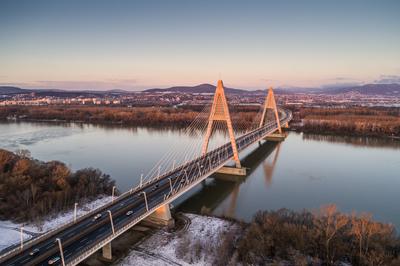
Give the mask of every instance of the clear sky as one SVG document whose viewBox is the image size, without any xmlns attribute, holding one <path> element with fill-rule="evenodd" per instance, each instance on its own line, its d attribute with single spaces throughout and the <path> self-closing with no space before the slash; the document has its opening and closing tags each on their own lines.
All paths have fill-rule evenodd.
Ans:
<svg viewBox="0 0 400 266">
<path fill-rule="evenodd" d="M 195 85 L 201 83 L 216 83 L 217 79 L 222 78 L 226 86 L 241 88 L 258 89 L 270 86 L 320 86 L 332 84 L 349 84 L 375 82 L 383 79 L 400 81 L 400 0 L 330 1 L 148 1 L 56 0 L 40 1 L 0 0 L 0 85 L 10 84 L 24 87 L 72 89 L 125 89 L 134 90 L 152 87 L 165 87 L 173 85 Z"/>
</svg>

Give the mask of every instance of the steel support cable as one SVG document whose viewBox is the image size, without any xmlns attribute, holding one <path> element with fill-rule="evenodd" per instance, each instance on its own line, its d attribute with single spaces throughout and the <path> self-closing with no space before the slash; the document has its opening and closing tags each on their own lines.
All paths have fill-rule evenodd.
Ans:
<svg viewBox="0 0 400 266">
<path fill-rule="evenodd" d="M 183 164 L 184 165 L 193 160 L 197 157 L 198 157 L 198 153 L 199 147 L 201 144 L 201 142 L 199 141 L 195 141 L 192 146 L 191 149 L 187 149 L 186 153 L 185 154 L 186 159 Z M 203 127 L 204 129 L 204 124 Z M 200 130 L 201 132 L 201 129 Z"/>
<path fill-rule="evenodd" d="M 182 168 L 178 176 L 174 182 L 173 187 L 175 189 L 177 183 L 179 188 L 180 184 L 180 183 L 183 177 L 184 179 L 187 174 L 190 178 L 191 174 L 192 176 L 193 162 L 190 164 L 188 164 L 189 162 L 198 160 L 199 159 L 195 157 L 187 162 L 185 162 L 186 166 Z M 208 120 L 206 124 L 205 122 L 204 124 L 201 131 L 207 127 L 209 122 Z M 202 144 L 202 140 L 199 144 L 200 148 Z M 196 154 L 197 156 L 199 155 L 197 154 Z M 202 157 L 201 155 L 200 159 Z"/>
<path fill-rule="evenodd" d="M 259 108 L 258 112 L 256 114 L 253 118 L 253 120 L 249 124 L 245 132 L 246 133 L 258 127 L 259 125 L 259 121 L 260 121 L 263 109 L 261 108 Z"/>
<path fill-rule="evenodd" d="M 153 176 L 158 175 L 158 169 L 164 168 L 165 162 L 165 161 L 169 161 L 171 157 L 175 157 L 174 156 L 173 154 L 177 152 L 176 149 L 170 149 L 170 151 L 164 155 L 164 157 L 160 160 L 153 167 L 148 173 L 145 178 L 146 180 Z M 192 122 L 195 123 L 197 122 L 197 118 L 196 120 Z M 170 166 L 165 166 L 168 167 Z"/>
<path fill-rule="evenodd" d="M 208 112 L 207 114 L 202 121 L 198 121 L 200 122 L 200 125 L 199 123 L 195 129 L 194 127 L 190 133 L 190 134 L 194 136 L 195 141 L 193 143 L 193 149 L 189 150 L 190 149 L 186 149 L 186 155 L 190 155 L 186 157 L 189 161 L 193 156 L 197 155 L 196 153 L 197 151 L 196 150 L 198 145 L 201 145 L 202 139 L 203 138 L 198 138 L 196 137 L 200 134 L 202 136 L 205 129 L 207 125 L 208 117 Z"/>
<path fill-rule="evenodd" d="M 243 132 L 246 132 L 248 130 L 249 124 L 246 122 L 242 121 L 238 120 L 240 121 L 235 121 L 237 122 L 233 125 L 236 133 L 239 135 L 243 135 Z"/>
<path fill-rule="evenodd" d="M 144 179 L 145 180 L 149 179 L 155 175 L 158 174 L 158 169 L 171 155 L 177 150 L 172 148 L 165 154 L 163 156 L 153 167 L 147 174 Z M 188 130 L 189 132 L 193 126 L 197 124 L 199 119 L 201 120 L 204 112 L 205 112 L 208 107 L 209 106 L 204 106 L 202 111 L 198 114 L 188 127 L 187 127 L 183 130 L 183 134 L 187 134 Z"/>
<path fill-rule="evenodd" d="M 221 139 L 225 138 L 224 133 L 224 129 L 226 122 L 224 121 L 215 121 L 215 125 L 213 129 L 213 133 L 211 136 L 210 143 L 209 147 L 210 146 L 209 150 L 212 150 L 219 146 L 220 141 L 220 137 Z"/>
<path fill-rule="evenodd" d="M 218 138 L 218 134 L 220 134 L 220 121 L 214 121 L 213 123 L 213 127 L 211 131 L 208 147 L 208 150 L 210 150 L 214 149 L 216 140 Z"/>
<path fill-rule="evenodd" d="M 240 134 L 241 135 L 245 134 L 245 132 L 248 132 L 251 127 L 254 120 L 250 123 L 248 121 L 242 120 L 241 121 L 240 116 L 237 116 L 237 119 L 232 121 L 233 126 L 236 132 Z"/>
<path fill-rule="evenodd" d="M 186 130 L 185 129 L 185 133 L 191 135 L 196 134 L 197 136 L 197 131 L 201 130 L 201 128 L 204 128 L 204 121 L 201 121 L 205 119 L 204 113 L 205 114 L 207 113 L 203 111 L 201 111 L 203 112 L 199 115 L 194 123 L 192 123 L 191 127 Z M 185 149 L 185 152 L 183 156 L 182 155 L 182 160 L 184 160 L 183 157 L 189 158 L 189 160 L 194 156 L 196 147 L 196 143 L 193 143 L 193 139 L 189 139 L 191 147 L 189 149 Z M 169 159 L 168 164 L 165 168 L 166 168 L 166 172 L 169 172 L 171 168 L 171 161 L 174 160 L 178 161 L 179 164 L 180 162 L 179 158 L 180 159 L 177 155 L 183 154 L 181 150 L 176 150 L 175 153 L 168 157 L 167 159 Z M 207 107 L 209 106 L 207 106 L 202 109 L 207 111 Z"/>
<path fill-rule="evenodd" d="M 185 149 L 185 153 L 184 153 L 187 160 L 184 161 L 185 164 L 188 160 L 190 161 L 194 156 L 198 156 L 197 151 L 198 146 L 201 145 L 202 141 L 202 138 L 197 138 L 198 134 L 203 135 L 204 130 L 207 125 L 206 121 L 208 120 L 208 117 L 202 121 L 200 121 L 200 124 L 195 128 L 194 128 L 190 134 L 194 136 L 194 140 L 195 141 L 191 140 L 193 144 L 191 147 L 191 149 Z"/>
<path fill-rule="evenodd" d="M 176 160 L 180 165 L 180 163 L 185 161 L 185 158 L 191 157 L 191 150 L 195 149 L 196 143 L 196 141 L 192 141 L 197 139 L 195 138 L 190 138 L 186 140 L 188 141 L 188 142 L 184 150 L 178 149 L 174 149 L 176 150 L 174 154 L 170 156 L 169 160 Z M 189 135 L 190 136 L 196 135 L 198 130 L 199 130 L 200 125 L 204 122 L 200 121 L 203 119 L 199 119 L 193 126 L 193 127 L 185 133 Z"/>
<path fill-rule="evenodd" d="M 174 149 L 174 153 L 169 156 L 164 163 L 161 164 L 161 167 L 163 167 L 163 169 L 162 173 L 167 172 L 168 172 L 172 169 L 171 165 L 175 163 L 176 166 L 181 165 L 181 162 L 186 160 L 183 158 L 189 158 L 189 160 L 192 156 L 192 152 L 191 151 L 195 149 L 196 143 L 192 141 L 194 140 L 192 139 L 188 139 L 188 144 L 185 148 L 184 152 L 183 152 L 179 149 Z M 164 170 L 165 167 L 165 172 Z"/>
</svg>

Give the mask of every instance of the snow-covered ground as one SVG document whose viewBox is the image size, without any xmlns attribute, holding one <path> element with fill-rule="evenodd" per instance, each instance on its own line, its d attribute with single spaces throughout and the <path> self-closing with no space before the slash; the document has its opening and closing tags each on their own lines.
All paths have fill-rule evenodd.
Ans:
<svg viewBox="0 0 400 266">
<path fill-rule="evenodd" d="M 214 252 L 219 245 L 224 233 L 233 228 L 237 228 L 237 225 L 229 221 L 217 218 L 190 214 L 184 214 L 191 219 L 191 223 L 187 231 L 170 233 L 163 230 L 159 230 L 153 235 L 134 247 L 130 252 L 129 255 L 116 264 L 120 266 L 141 265 L 145 266 L 162 265 L 212 265 L 214 258 L 210 253 Z M 190 255 L 196 250 L 201 250 L 196 256 Z M 180 252 L 178 249 L 182 249 Z"/>
<path fill-rule="evenodd" d="M 1 221 L 0 224 L 0 250 L 2 250 L 7 247 L 14 244 L 20 243 L 20 225 L 18 225 L 9 221 Z M 23 233 L 23 237 L 24 241 L 25 241 L 31 238 L 31 235 Z"/>
<path fill-rule="evenodd" d="M 73 220 L 74 211 L 73 209 L 69 211 L 56 216 L 45 219 L 43 223 L 39 225 L 33 224 L 24 224 L 23 226 L 26 233 L 23 234 L 24 241 L 25 241 L 31 238 L 33 234 L 44 233 L 48 231 L 56 228 L 64 224 Z M 22 224 L 14 223 L 10 221 L 0 221 L 0 251 L 14 244 L 20 243 L 20 229 Z M 77 217 L 81 216 L 96 208 L 97 208 L 111 201 L 111 196 L 102 196 L 95 200 L 87 203 L 82 206 L 78 206 L 77 211 Z"/>
</svg>

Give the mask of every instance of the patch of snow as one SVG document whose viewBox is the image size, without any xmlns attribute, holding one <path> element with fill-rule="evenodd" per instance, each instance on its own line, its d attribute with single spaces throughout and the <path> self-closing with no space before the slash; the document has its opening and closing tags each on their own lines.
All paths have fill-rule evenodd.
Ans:
<svg viewBox="0 0 400 266">
<path fill-rule="evenodd" d="M 154 265 L 212 265 L 214 258 L 206 254 L 206 251 L 214 250 L 219 246 L 222 239 L 222 235 L 233 228 L 237 228 L 237 224 L 229 221 L 218 218 L 191 214 L 184 214 L 191 219 L 191 223 L 187 231 L 181 232 L 170 233 L 164 230 L 160 230 L 133 248 L 127 257 L 126 257 L 116 264 L 120 266 L 139 265 L 149 266 Z M 182 246 L 183 239 L 189 239 L 189 245 L 196 243 L 202 246 L 202 251 L 197 260 L 188 261 L 183 258 L 177 257 L 176 249 Z M 189 249 L 191 253 L 193 249 L 191 245 Z"/>
<path fill-rule="evenodd" d="M 42 225 L 35 225 L 32 227 L 32 231 L 43 233 L 61 226 L 66 223 L 73 221 L 74 211 L 73 209 L 66 212 L 58 215 L 54 217 L 50 217 L 44 221 Z M 80 207 L 78 204 L 77 211 L 77 216 L 78 218 L 83 215 L 107 203 L 111 202 L 112 198 L 111 196 L 103 196 L 95 200 L 87 203 Z"/>
<path fill-rule="evenodd" d="M 59 214 L 55 216 L 49 217 L 43 221 L 43 223 L 39 225 L 33 224 L 25 224 L 23 225 L 25 233 L 23 235 L 25 241 L 29 240 L 32 236 L 32 234 L 41 234 L 56 228 L 60 226 L 73 220 L 74 212 L 74 208 L 64 213 Z M 20 229 L 22 224 L 15 223 L 11 221 L 0 221 L 0 251 L 10 246 L 15 244 L 20 243 Z M 77 207 L 77 218 L 111 201 L 112 197 L 110 196 L 102 196 L 97 199 L 93 201 L 89 202 Z"/>
<path fill-rule="evenodd" d="M 11 245 L 18 244 L 20 243 L 20 228 L 11 222 L 5 220 L 3 224 L 3 222 L 0 223 L 0 236 L 1 234 L 0 243 L 0 250 L 2 250 L 7 247 Z M 23 232 L 23 237 L 24 241 L 26 241 L 30 239 L 31 235 L 24 233 Z"/>
</svg>

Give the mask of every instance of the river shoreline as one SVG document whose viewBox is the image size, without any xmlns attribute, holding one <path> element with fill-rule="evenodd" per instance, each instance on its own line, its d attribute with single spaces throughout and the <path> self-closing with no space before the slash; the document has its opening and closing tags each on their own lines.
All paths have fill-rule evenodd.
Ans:
<svg viewBox="0 0 400 266">
<path fill-rule="evenodd" d="M 19 246 L 20 242 L 20 231 L 22 226 L 24 227 L 23 234 L 24 242 L 50 231 L 60 227 L 64 224 L 73 221 L 74 209 L 69 210 L 55 215 L 51 215 L 41 218 L 39 223 L 30 222 L 20 223 L 13 222 L 9 220 L 4 220 L 0 221 L 0 235 L 2 236 L 0 244 L 0 253 L 3 253 L 10 249 L 10 248 Z M 84 203 L 77 208 L 77 216 L 78 218 L 103 205 L 111 201 L 112 197 L 103 195 L 94 200 Z"/>
<path fill-rule="evenodd" d="M 79 120 L 73 120 L 51 119 L 0 119 L 0 122 L 5 123 L 22 123 L 26 122 L 31 123 L 57 124 L 71 124 L 71 123 L 83 125 L 88 125 L 108 127 L 131 128 L 135 128 L 142 127 L 161 130 L 164 129 L 171 130 L 169 129 L 181 130 L 185 129 L 190 123 L 188 122 L 184 125 L 174 125 L 167 123 L 162 123 L 161 125 L 145 124 L 128 124 L 121 121 L 99 122 L 94 122 Z M 396 140 L 400 141 L 400 136 L 378 135 L 365 133 L 367 134 L 344 134 L 336 132 L 325 131 L 311 130 L 306 130 L 301 126 L 293 126 L 289 125 L 289 128 L 283 129 L 286 131 L 290 131 L 299 133 L 310 134 L 315 134 L 328 136 L 349 137 L 360 137 L 381 139 L 385 139 Z"/>
<path fill-rule="evenodd" d="M 4 119 L 0 119 L 0 123 L 23 123 L 25 122 L 30 123 L 34 123 L 55 124 L 53 125 L 62 124 L 76 124 L 87 125 L 100 126 L 109 127 L 118 126 L 122 128 L 133 128 L 142 127 L 158 129 L 185 129 L 186 126 L 190 124 L 189 122 L 185 125 L 173 125 L 168 123 L 159 125 L 155 125 L 149 124 L 150 125 L 142 124 L 128 124 L 120 121 L 118 122 L 114 121 L 108 122 L 95 122 L 79 120 L 73 120 L 51 119 Z"/>
<path fill-rule="evenodd" d="M 399 140 L 400 142 L 400 136 L 379 135 L 370 134 L 344 134 L 336 132 L 325 131 L 311 130 L 305 130 L 301 127 L 290 127 L 284 130 L 300 133 L 307 134 L 322 135 L 327 136 L 348 137 L 358 137 L 371 138 L 382 139 Z"/>
</svg>

